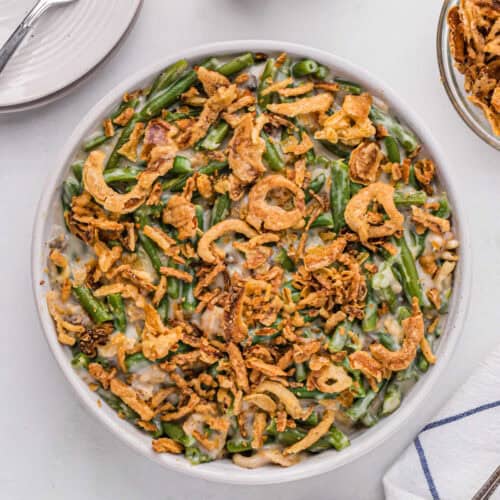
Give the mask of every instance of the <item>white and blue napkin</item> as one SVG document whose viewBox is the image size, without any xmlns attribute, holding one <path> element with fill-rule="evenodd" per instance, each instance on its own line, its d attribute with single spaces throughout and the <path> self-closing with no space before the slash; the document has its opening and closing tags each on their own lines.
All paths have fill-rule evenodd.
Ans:
<svg viewBox="0 0 500 500">
<path fill-rule="evenodd" d="M 500 499 L 500 348 L 497 348 L 480 366 L 431 422 L 422 429 L 414 441 L 384 475 L 383 483 L 387 500 L 413 500 L 422 499 L 459 500 Z"/>
</svg>

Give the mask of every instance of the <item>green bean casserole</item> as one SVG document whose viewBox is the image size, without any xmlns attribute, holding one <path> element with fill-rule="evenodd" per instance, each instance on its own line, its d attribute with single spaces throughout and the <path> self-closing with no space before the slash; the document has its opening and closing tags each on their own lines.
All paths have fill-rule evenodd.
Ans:
<svg viewBox="0 0 500 500">
<path fill-rule="evenodd" d="M 213 58 L 193 66 L 183 59 L 165 69 L 148 88 L 130 92 L 79 152 L 61 189 L 64 225 L 50 243 L 48 307 L 60 342 L 73 351 L 72 364 L 92 391 L 128 422 L 151 436 L 154 452 L 183 454 L 193 465 L 228 457 L 241 467 L 253 468 L 266 464 L 293 465 L 306 455 L 349 446 L 351 436 L 397 410 L 406 391 L 436 360 L 435 352 L 450 300 L 458 247 L 452 228 L 450 203 L 435 178 L 436 166 L 412 131 L 391 114 L 389 107 L 356 83 L 331 75 L 331 70 L 310 59 L 294 59 L 285 54 L 245 54 L 221 60 Z"/>
</svg>

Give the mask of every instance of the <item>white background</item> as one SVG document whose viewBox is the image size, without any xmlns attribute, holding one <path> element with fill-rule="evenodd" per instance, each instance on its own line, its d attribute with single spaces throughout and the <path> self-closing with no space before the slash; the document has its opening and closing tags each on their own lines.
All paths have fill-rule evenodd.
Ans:
<svg viewBox="0 0 500 500">
<path fill-rule="evenodd" d="M 0 500 L 9 499 L 193 499 L 367 499 L 382 498 L 381 476 L 418 430 L 498 341 L 500 232 L 500 174 L 499 153 L 482 143 L 462 122 L 450 104 L 439 80 L 435 52 L 435 31 L 441 3 L 436 0 L 403 1 L 399 0 L 147 0 L 135 28 L 119 52 L 81 87 L 67 97 L 44 108 L 12 116 L 0 116 L 0 216 L 2 231 L 0 247 L 0 311 L 3 323 L 0 345 Z M 422 116 L 433 134 L 438 138 L 452 166 L 472 235 L 474 262 L 472 303 L 464 335 L 455 357 L 432 396 L 401 432 L 367 457 L 327 475 L 286 485 L 255 487 L 240 487 L 214 484 L 169 472 L 135 454 L 108 432 L 82 408 L 54 361 L 45 342 L 35 311 L 30 283 L 30 247 L 33 218 L 44 180 L 66 138 L 89 108 L 126 76 L 163 55 L 201 43 L 242 38 L 274 38 L 316 46 L 351 60 L 387 82 Z"/>
</svg>

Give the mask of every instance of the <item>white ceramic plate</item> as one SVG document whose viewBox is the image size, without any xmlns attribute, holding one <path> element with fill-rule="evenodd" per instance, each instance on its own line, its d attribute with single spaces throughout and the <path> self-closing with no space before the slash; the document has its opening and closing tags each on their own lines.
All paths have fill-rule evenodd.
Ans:
<svg viewBox="0 0 500 500">
<path fill-rule="evenodd" d="M 233 41 L 201 46 L 166 58 L 132 76 L 113 90 L 89 111 L 63 148 L 42 194 L 34 226 L 32 246 L 32 281 L 39 314 L 48 343 L 63 372 L 87 408 L 123 441 L 139 452 L 163 466 L 188 474 L 210 480 L 238 484 L 264 484 L 291 481 L 324 473 L 353 461 L 372 450 L 398 431 L 409 417 L 416 414 L 445 369 L 460 338 L 461 329 L 467 310 L 471 280 L 470 265 L 472 261 L 469 239 L 465 225 L 465 216 L 453 183 L 453 172 L 443 156 L 438 143 L 408 105 L 402 102 L 391 89 L 365 71 L 332 54 L 300 45 L 274 41 Z M 454 229 L 459 240 L 461 258 L 456 269 L 454 290 L 448 320 L 437 351 L 438 362 L 409 392 L 396 412 L 353 438 L 351 446 L 339 452 L 328 451 L 309 457 L 293 467 L 287 468 L 268 466 L 253 470 L 242 469 L 225 460 L 194 466 L 182 457 L 166 454 L 156 454 L 151 449 L 151 438 L 117 417 L 115 412 L 105 405 L 97 406 L 98 395 L 90 391 L 70 365 L 70 350 L 58 343 L 53 323 L 48 312 L 45 300 L 48 284 L 43 284 L 48 252 L 48 244 L 54 224 L 61 224 L 60 188 L 74 154 L 80 149 L 82 141 L 109 114 L 126 90 L 147 85 L 162 68 L 183 57 L 197 64 L 211 56 L 236 55 L 247 51 L 276 53 L 286 51 L 293 57 L 311 58 L 331 68 L 336 76 L 360 82 L 370 93 L 385 100 L 393 112 L 411 127 L 424 143 L 424 153 L 436 161 L 441 185 L 447 193 L 454 211 Z"/>
<path fill-rule="evenodd" d="M 65 91 L 72 87 L 108 56 L 119 43 L 128 31 L 140 9 L 143 0 L 79 0 L 72 4 L 52 8 L 37 22 L 0 75 L 0 112 L 12 112 L 47 103 L 62 95 Z M 4 43 L 34 4 L 36 0 L 0 0 L 0 46 Z"/>
</svg>

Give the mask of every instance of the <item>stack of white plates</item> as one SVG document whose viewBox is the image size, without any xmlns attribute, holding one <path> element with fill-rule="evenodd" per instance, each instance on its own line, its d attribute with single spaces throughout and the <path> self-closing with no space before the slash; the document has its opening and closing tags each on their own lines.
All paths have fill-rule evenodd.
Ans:
<svg viewBox="0 0 500 500">
<path fill-rule="evenodd" d="M 73 88 L 110 55 L 129 31 L 142 5 L 142 0 L 80 0 L 72 4 L 52 8 L 39 20 L 18 49 L 0 75 L 0 113 L 17 111 L 45 104 L 60 97 Z M 4 43 L 34 4 L 36 0 L 0 0 L 0 47 Z"/>
</svg>

